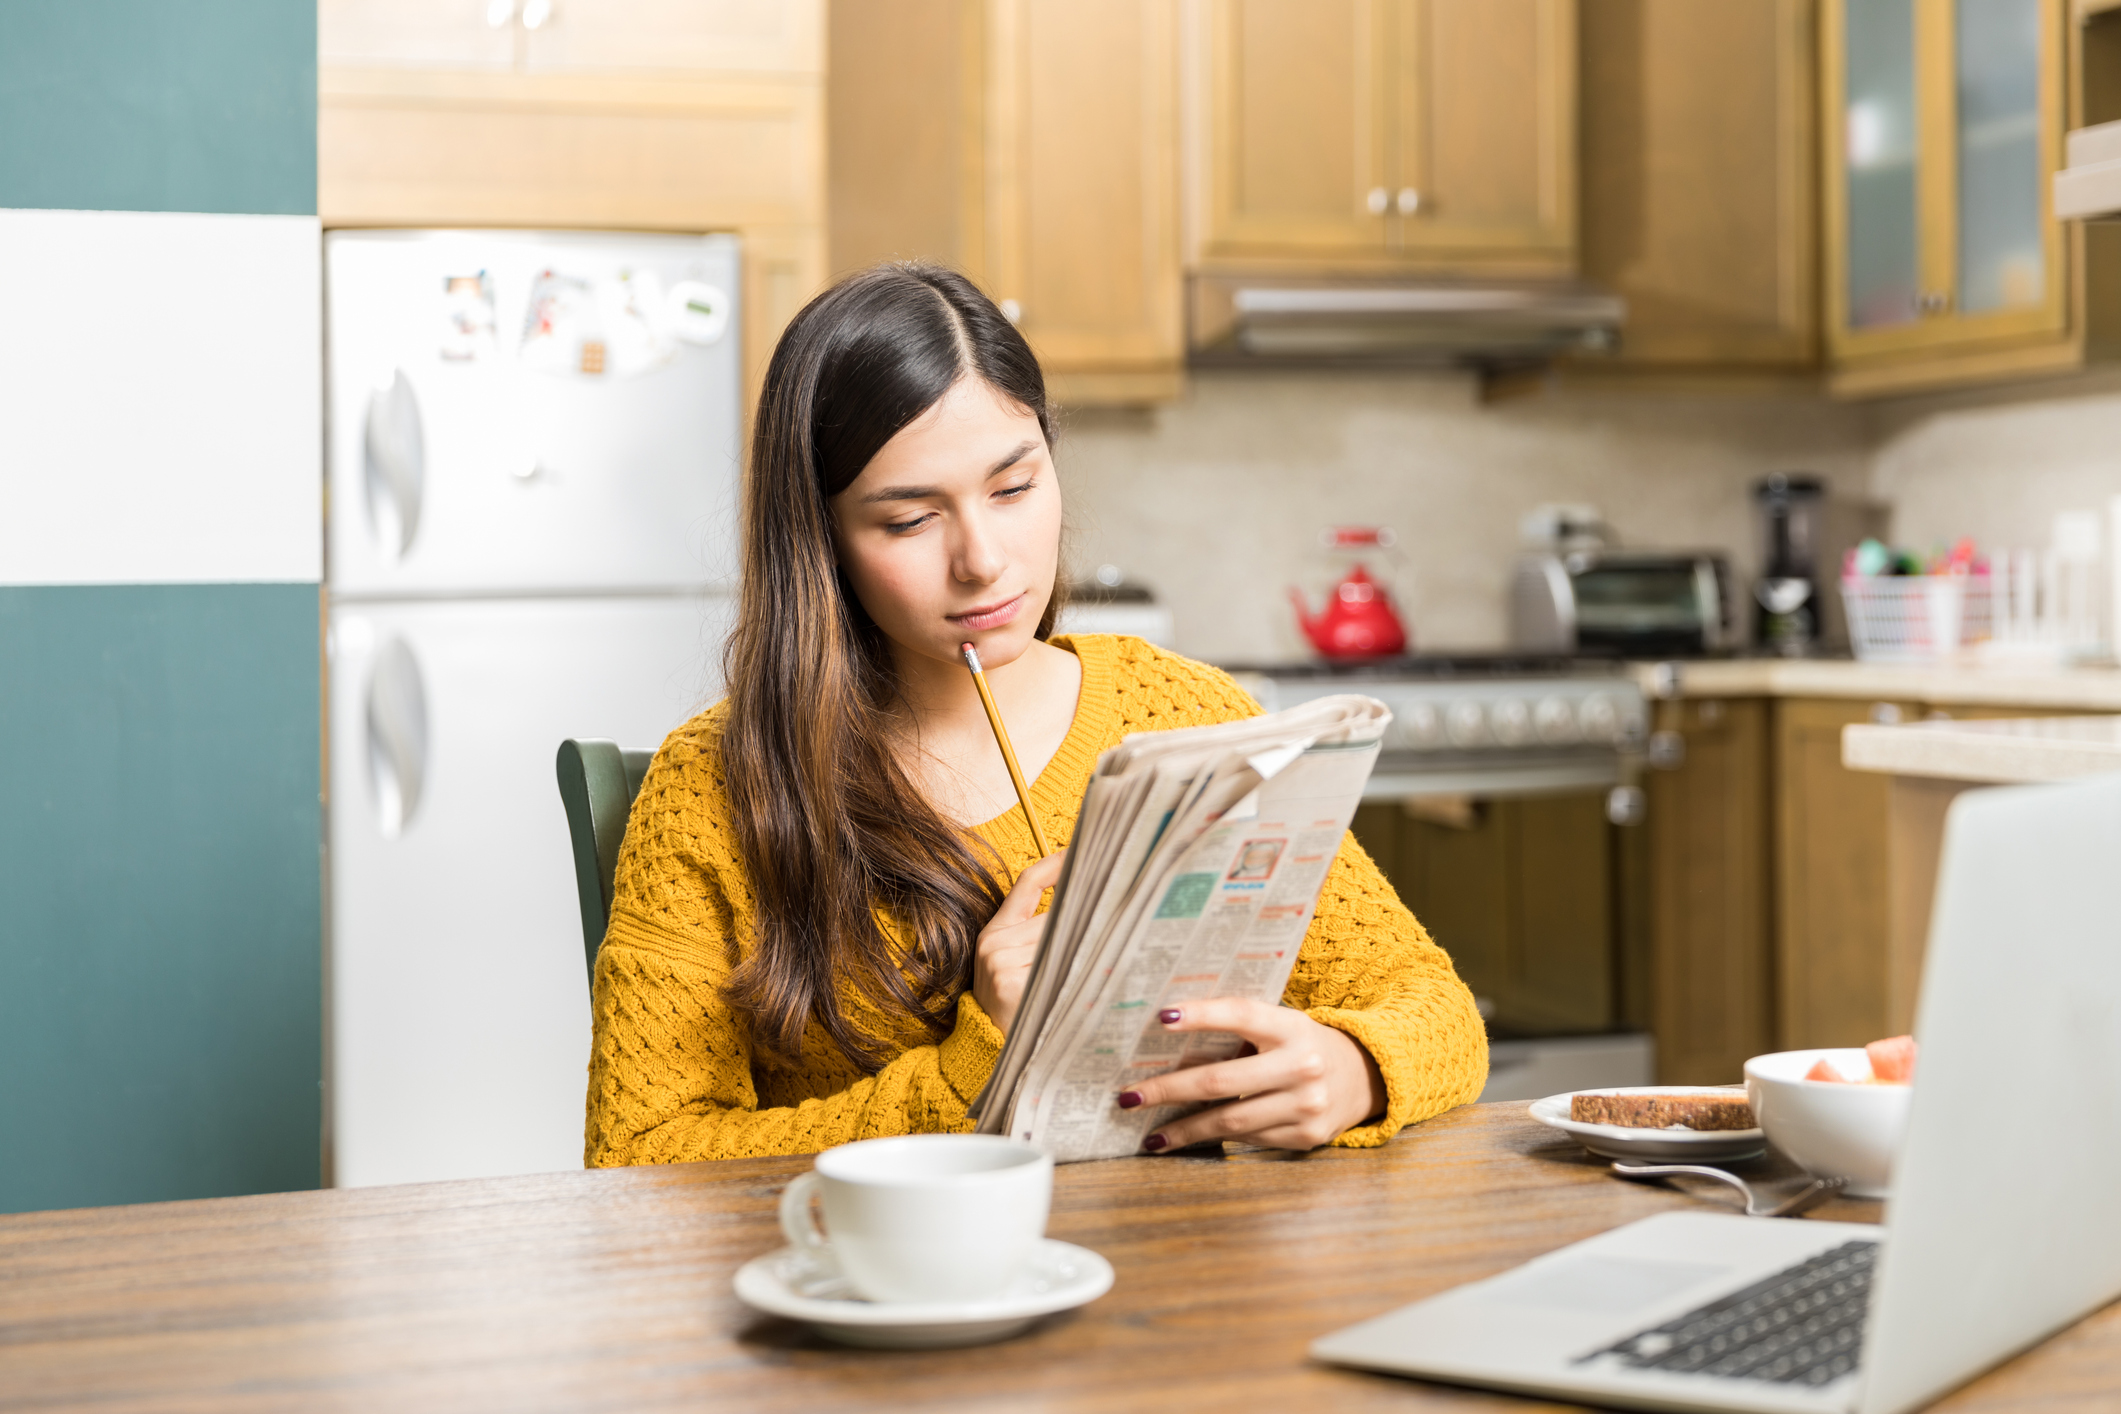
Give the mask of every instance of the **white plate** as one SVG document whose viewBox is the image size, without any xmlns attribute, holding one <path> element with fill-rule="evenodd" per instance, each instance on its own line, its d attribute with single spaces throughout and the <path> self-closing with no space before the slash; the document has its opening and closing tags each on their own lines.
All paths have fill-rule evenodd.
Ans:
<svg viewBox="0 0 2121 1414">
<path fill-rule="evenodd" d="M 1755 1157 L 1766 1151 L 1766 1137 L 1760 1128 L 1735 1131 L 1696 1131 L 1681 1129 L 1648 1129 L 1573 1121 L 1570 1116 L 1573 1093 L 1608 1095 L 1688 1095 L 1723 1091 L 1742 1101 L 1747 1095 L 1742 1086 L 1671 1086 L 1608 1087 L 1545 1097 L 1528 1105 L 1529 1116 L 1541 1123 L 1571 1134 L 1595 1155 L 1627 1161 L 1655 1160 L 1681 1162 L 1728 1161 Z"/>
<path fill-rule="evenodd" d="M 806 1322 L 824 1335 L 847 1344 L 880 1348 L 937 1348 L 978 1344 L 1011 1337 L 1045 1316 L 1085 1304 L 1111 1289 L 1114 1271 L 1103 1257 L 1087 1249 L 1050 1239 L 1042 1241 L 1031 1266 L 1002 1296 L 987 1301 L 940 1303 L 872 1303 L 853 1295 L 837 1272 L 822 1270 L 787 1247 L 745 1263 L 734 1278 L 735 1292 L 747 1305 L 769 1314 Z"/>
</svg>

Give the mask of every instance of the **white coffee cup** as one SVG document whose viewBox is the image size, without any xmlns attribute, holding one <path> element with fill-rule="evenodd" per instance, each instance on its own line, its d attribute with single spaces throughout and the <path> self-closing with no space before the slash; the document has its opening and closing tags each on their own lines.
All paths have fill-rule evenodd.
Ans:
<svg viewBox="0 0 2121 1414">
<path fill-rule="evenodd" d="M 1000 1135 L 928 1134 L 861 1141 L 823 1151 L 812 1171 L 796 1178 L 783 1193 L 778 1215 L 789 1244 L 813 1260 L 835 1265 L 858 1295 L 879 1302 L 964 1302 L 996 1298 L 1029 1266 L 1044 1232 L 1050 1204 L 1053 1163 L 1050 1155 L 1030 1144 Z M 812 1210 L 813 1198 L 822 1210 L 823 1232 Z"/>
</svg>

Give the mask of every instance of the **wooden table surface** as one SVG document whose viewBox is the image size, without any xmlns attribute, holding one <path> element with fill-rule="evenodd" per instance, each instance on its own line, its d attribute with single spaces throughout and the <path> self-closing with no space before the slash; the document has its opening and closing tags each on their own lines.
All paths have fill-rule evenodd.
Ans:
<svg viewBox="0 0 2121 1414">
<path fill-rule="evenodd" d="M 1051 1235 L 1100 1250 L 1118 1271 L 1108 1296 L 1001 1345 L 931 1353 L 844 1349 L 739 1305 L 729 1283 L 740 1263 L 779 1244 L 775 1199 L 808 1159 L 758 1160 L 0 1216 L 0 1410 L 427 1411 L 432 1410 L 1048 1410 L 1550 1408 L 1555 1406 L 1311 1364 L 1304 1349 L 1315 1336 L 1645 1215 L 1720 1201 L 1614 1180 L 1577 1147 L 1510 1104 L 1465 1108 L 1409 1131 L 1383 1150 L 1132 1159 L 1066 1166 L 1057 1171 Z M 2110 1411 L 2121 1407 L 2121 1303 L 1962 1390 L 1939 1407 L 1959 1411 Z M 1879 1204 L 1839 1200 L 1806 1219 L 1877 1220 Z"/>
</svg>

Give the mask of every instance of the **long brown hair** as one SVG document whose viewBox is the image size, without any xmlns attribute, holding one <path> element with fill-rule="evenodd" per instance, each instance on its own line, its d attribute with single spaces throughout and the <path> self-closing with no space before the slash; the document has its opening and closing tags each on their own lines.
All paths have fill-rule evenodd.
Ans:
<svg viewBox="0 0 2121 1414">
<path fill-rule="evenodd" d="M 1028 345 L 989 299 L 962 275 L 934 266 L 901 263 L 862 271 L 821 294 L 797 315 L 780 339 L 765 376 L 745 480 L 741 604 L 724 662 L 729 708 L 720 752 L 737 842 L 755 897 L 758 938 L 727 984 L 727 996 L 766 1050 L 793 1058 L 812 1019 L 858 1064 L 873 1072 L 889 1057 L 885 1041 L 850 1016 L 846 988 L 888 1018 L 914 1018 L 937 1038 L 949 1034 L 958 998 L 969 984 L 977 935 L 1003 899 L 1002 890 L 967 836 L 928 804 L 899 765 L 890 746 L 898 690 L 888 643 L 835 566 L 830 503 L 893 436 L 969 375 L 1036 415 L 1050 445 L 1052 432 L 1042 373 Z M 1047 637 L 1060 599 L 1054 594 L 1036 632 Z"/>
</svg>

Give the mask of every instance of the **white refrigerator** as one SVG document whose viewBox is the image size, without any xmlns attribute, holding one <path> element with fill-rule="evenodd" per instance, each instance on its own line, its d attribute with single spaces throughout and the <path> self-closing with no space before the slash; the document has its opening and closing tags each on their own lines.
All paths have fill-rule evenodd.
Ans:
<svg viewBox="0 0 2121 1414">
<path fill-rule="evenodd" d="M 580 1166 L 589 1020 L 582 931 L 553 759 L 563 737 L 605 737 L 649 747 L 719 694 L 719 652 L 733 602 L 739 445 L 738 251 L 733 238 L 595 233 L 343 231 L 326 237 L 328 422 L 328 1145 L 333 1182 L 348 1186 L 558 1170 Z"/>
</svg>

